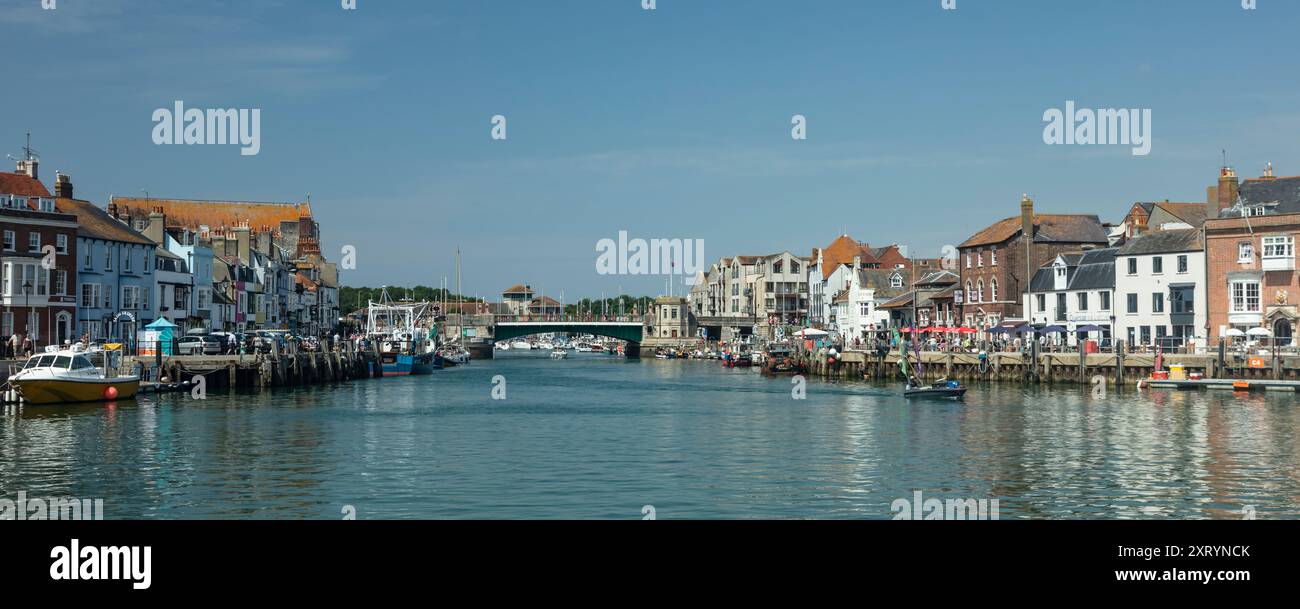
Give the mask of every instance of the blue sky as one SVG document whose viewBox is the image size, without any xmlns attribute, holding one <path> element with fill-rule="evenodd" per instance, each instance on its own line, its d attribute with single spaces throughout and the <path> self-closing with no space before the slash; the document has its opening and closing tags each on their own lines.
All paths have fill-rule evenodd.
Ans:
<svg viewBox="0 0 1300 609">
<path fill-rule="evenodd" d="M 1260 0 L 1255 11 L 1242 10 L 1240 0 L 958 0 L 957 11 L 943 11 L 938 0 L 658 0 L 656 11 L 643 11 L 638 0 L 358 0 L 358 11 L 343 11 L 338 1 L 58 0 L 56 11 L 40 10 L 40 0 L 0 0 L 0 29 L 10 74 L 0 102 L 0 149 L 15 156 L 31 129 L 47 184 L 57 169 L 71 174 L 80 196 L 104 204 L 111 194 L 242 200 L 299 200 L 311 193 L 328 256 L 355 245 L 359 266 L 343 278 L 349 284 L 436 284 L 454 273 L 454 250 L 463 250 L 464 291 L 487 296 L 520 281 L 570 300 L 603 292 L 662 292 L 662 277 L 601 276 L 595 272 L 596 242 L 625 230 L 634 238 L 704 238 L 706 257 L 810 250 L 844 231 L 873 244 L 901 243 L 929 256 L 999 218 L 1017 214 L 1020 193 L 1032 193 L 1041 211 L 1094 213 L 1116 221 L 1134 200 L 1203 200 L 1225 149 L 1242 176 L 1256 176 L 1270 160 L 1280 175 L 1300 174 L 1300 83 L 1294 76 L 1300 2 Z M 1092 108 L 1151 108 L 1154 144 L 1150 156 L 1136 157 L 1125 146 L 1046 146 L 1042 113 L 1068 100 Z M 244 157 L 232 146 L 155 146 L 150 115 L 180 99 L 189 107 L 262 109 L 261 153 Z M 790 139 L 790 119 L 798 113 L 808 118 L 808 140 Z M 490 118 L 507 116 L 508 140 L 490 139 Z"/>
</svg>

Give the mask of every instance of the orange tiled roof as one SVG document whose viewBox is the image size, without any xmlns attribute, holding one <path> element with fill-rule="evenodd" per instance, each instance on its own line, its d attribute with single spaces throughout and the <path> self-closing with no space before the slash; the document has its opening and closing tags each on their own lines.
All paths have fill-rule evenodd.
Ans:
<svg viewBox="0 0 1300 609">
<path fill-rule="evenodd" d="M 309 203 L 282 203 L 217 201 L 124 197 L 115 197 L 111 200 L 120 213 L 129 211 L 135 214 L 147 215 L 154 208 L 162 208 L 169 226 L 179 226 L 196 229 L 201 225 L 217 228 L 223 226 L 233 227 L 245 223 L 256 230 L 264 226 L 278 229 L 281 222 L 294 222 L 313 216 Z"/>
<path fill-rule="evenodd" d="M 516 284 L 503 292 L 503 294 L 532 294 L 533 292 L 531 289 L 521 284 Z"/>
<path fill-rule="evenodd" d="M 823 264 L 822 268 L 823 280 L 827 279 L 833 271 L 842 264 L 852 264 L 854 257 L 860 257 L 863 265 L 874 264 L 880 262 L 871 251 L 870 247 L 857 241 L 846 235 L 841 235 L 828 246 L 822 250 Z"/>
<path fill-rule="evenodd" d="M 25 174 L 9 172 L 0 172 L 0 194 L 9 194 L 30 197 L 41 197 L 48 198 L 52 196 L 41 182 Z"/>
</svg>

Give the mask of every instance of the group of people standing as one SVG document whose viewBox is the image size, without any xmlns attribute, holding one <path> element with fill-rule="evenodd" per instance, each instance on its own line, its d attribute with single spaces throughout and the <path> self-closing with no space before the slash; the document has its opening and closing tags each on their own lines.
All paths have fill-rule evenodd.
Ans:
<svg viewBox="0 0 1300 609">
<path fill-rule="evenodd" d="M 35 346 L 30 336 L 17 333 L 3 338 L 0 342 L 0 359 L 15 359 L 21 357 L 29 357 L 34 353 Z"/>
</svg>

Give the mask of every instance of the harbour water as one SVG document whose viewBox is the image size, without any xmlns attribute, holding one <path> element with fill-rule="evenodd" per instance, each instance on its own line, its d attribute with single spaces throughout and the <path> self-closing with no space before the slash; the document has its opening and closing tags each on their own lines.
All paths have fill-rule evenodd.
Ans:
<svg viewBox="0 0 1300 609">
<path fill-rule="evenodd" d="M 581 354 L 557 361 L 537 350 L 437 372 L 431 376 L 360 381 L 331 386 L 191 398 L 188 394 L 151 395 L 109 406 L 29 407 L 0 417 L 0 498 L 50 496 L 104 499 L 104 518 L 339 519 L 353 509 L 357 518 L 642 518 L 645 505 L 659 518 L 892 518 L 894 502 L 921 490 L 925 498 L 999 500 L 999 518 L 1293 518 L 1300 517 L 1300 413 L 1294 395 L 1148 391 L 1095 395 L 1092 388 L 975 384 L 963 402 L 905 402 L 895 386 L 807 381 L 805 400 L 794 399 L 791 378 L 764 378 L 754 369 L 723 369 L 717 362 L 645 359 L 636 361 L 600 354 Z"/>
</svg>

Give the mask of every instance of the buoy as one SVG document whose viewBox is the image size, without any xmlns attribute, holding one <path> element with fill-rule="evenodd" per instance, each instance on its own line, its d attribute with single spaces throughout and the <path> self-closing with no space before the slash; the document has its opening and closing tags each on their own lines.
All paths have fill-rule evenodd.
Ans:
<svg viewBox="0 0 1300 609">
<path fill-rule="evenodd" d="M 117 398 L 118 394 L 118 391 L 115 386 L 109 385 L 104 391 L 104 397 L 109 400 L 113 400 Z"/>
</svg>

